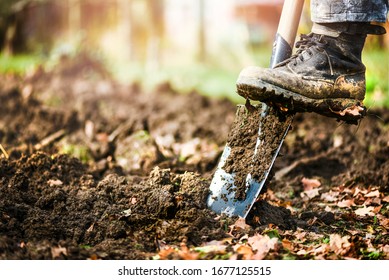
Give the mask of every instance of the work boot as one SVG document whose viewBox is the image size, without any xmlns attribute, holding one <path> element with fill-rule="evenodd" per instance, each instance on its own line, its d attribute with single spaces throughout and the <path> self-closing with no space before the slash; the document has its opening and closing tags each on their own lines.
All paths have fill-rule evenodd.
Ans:
<svg viewBox="0 0 389 280">
<path fill-rule="evenodd" d="M 311 34 L 301 35 L 301 39 L 296 44 L 297 50 L 296 54 L 272 68 L 249 67 L 242 70 L 237 81 L 237 88 L 238 94 L 246 98 L 276 105 L 286 111 L 296 112 L 313 111 L 320 114 L 352 122 L 361 118 L 365 115 L 365 108 L 363 104 L 365 93 L 365 67 L 361 60 L 361 55 L 367 34 L 383 34 L 385 30 L 382 26 L 376 26 L 365 23 L 352 23 L 348 24 L 334 24 L 322 25 L 314 24 Z"/>
</svg>

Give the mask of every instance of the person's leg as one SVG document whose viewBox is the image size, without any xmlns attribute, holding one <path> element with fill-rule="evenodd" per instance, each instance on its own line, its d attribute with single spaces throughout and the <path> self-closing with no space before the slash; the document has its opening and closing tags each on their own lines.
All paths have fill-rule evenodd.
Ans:
<svg viewBox="0 0 389 280">
<path fill-rule="evenodd" d="M 295 45 L 298 49 L 295 55 L 271 69 L 267 69 L 256 67 L 249 67 L 243 70 L 239 76 L 237 83 L 237 89 L 239 94 L 246 98 L 266 102 L 272 102 L 296 111 L 314 111 L 328 115 L 326 109 L 329 113 L 362 103 L 365 93 L 365 67 L 361 60 L 361 55 L 367 34 L 382 34 L 386 32 L 383 27 L 370 25 L 370 21 L 385 21 L 388 8 L 387 1 L 380 0 L 346 1 L 312 0 L 312 18 L 314 22 L 311 33 L 307 35 L 302 35 L 301 40 Z"/>
<path fill-rule="evenodd" d="M 315 23 L 328 23 L 351 22 L 385 22 L 387 17 L 388 9 L 388 0 L 339 0 L 341 1 L 333 0 L 311 0 L 311 20 Z"/>
</svg>

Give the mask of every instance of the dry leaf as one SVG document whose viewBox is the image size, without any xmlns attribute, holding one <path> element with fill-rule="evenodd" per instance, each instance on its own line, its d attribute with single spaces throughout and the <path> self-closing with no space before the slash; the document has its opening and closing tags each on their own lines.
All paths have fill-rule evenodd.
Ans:
<svg viewBox="0 0 389 280">
<path fill-rule="evenodd" d="M 367 193 L 367 190 L 361 190 L 360 188 L 356 187 L 353 195 L 354 197 L 358 195 L 360 193 L 364 195 Z"/>
<path fill-rule="evenodd" d="M 278 242 L 278 238 L 271 238 L 267 235 L 263 235 L 257 234 L 248 239 L 248 243 L 252 248 L 255 252 L 254 259 L 263 259 L 267 254 L 270 250 L 274 250 Z"/>
<path fill-rule="evenodd" d="M 253 252 L 250 246 L 246 245 L 243 245 L 239 244 L 235 246 L 234 247 L 234 251 L 239 254 L 242 255 L 242 259 L 243 259 L 247 260 L 252 259 L 253 253 Z"/>
<path fill-rule="evenodd" d="M 293 251 L 294 247 L 292 242 L 286 239 L 283 239 L 282 242 L 282 246 L 286 249 L 290 251 Z"/>
<path fill-rule="evenodd" d="M 301 231 L 301 229 L 299 229 L 297 230 L 302 232 L 297 232 L 295 235 L 296 239 L 300 241 L 300 242 L 304 242 L 306 241 L 306 237 L 307 233 L 305 231 Z"/>
<path fill-rule="evenodd" d="M 327 205 L 324 210 L 326 211 L 324 212 L 329 212 L 334 213 L 334 211 L 331 207 Z"/>
<path fill-rule="evenodd" d="M 385 245 L 382 249 L 382 250 L 387 257 L 389 257 L 389 245 Z"/>
<path fill-rule="evenodd" d="M 380 194 L 378 190 L 374 191 L 368 193 L 363 196 L 367 197 L 379 197 Z"/>
<path fill-rule="evenodd" d="M 374 207 L 365 207 L 365 206 L 362 208 L 360 208 L 354 211 L 355 213 L 356 214 L 360 216 L 364 216 L 366 215 L 373 216 L 376 214 L 372 211 L 374 211 Z"/>
<path fill-rule="evenodd" d="M 375 207 L 373 211 L 375 214 L 378 214 L 380 211 L 383 205 L 378 205 L 380 206 Z"/>
<path fill-rule="evenodd" d="M 194 260 L 198 259 L 199 254 L 200 253 L 194 252 L 190 250 L 189 249 L 185 243 L 181 244 L 181 249 L 178 253 L 181 259 L 186 260 Z"/>
<path fill-rule="evenodd" d="M 322 189 L 320 188 L 317 188 L 313 189 L 304 191 L 301 193 L 301 197 L 307 196 L 310 199 L 315 198 L 313 197 L 319 196 L 319 191 Z"/>
<path fill-rule="evenodd" d="M 232 234 L 234 230 L 245 229 L 250 228 L 250 226 L 246 224 L 245 219 L 246 218 L 243 218 L 239 217 L 235 223 L 233 225 L 229 226 L 230 229 L 229 234 Z"/>
<path fill-rule="evenodd" d="M 162 250 L 158 253 L 158 257 L 159 256 L 161 260 L 166 260 L 170 257 L 168 256 L 177 252 L 177 250 L 169 246 L 166 246 L 166 248 Z"/>
<path fill-rule="evenodd" d="M 341 208 L 351 208 L 349 207 L 355 206 L 354 199 L 349 199 L 347 200 L 343 200 L 337 203 L 337 206 Z"/>
<path fill-rule="evenodd" d="M 335 192 L 331 191 L 330 192 L 322 193 L 321 195 L 321 199 L 322 199 L 329 202 L 333 202 L 338 200 L 339 192 Z"/>
<path fill-rule="evenodd" d="M 379 224 L 386 229 L 389 229 L 389 220 L 388 218 L 384 218 L 379 220 Z"/>
<path fill-rule="evenodd" d="M 356 116 L 360 116 L 362 111 L 364 111 L 364 110 L 361 106 L 357 106 L 356 105 L 349 107 L 341 111 L 335 112 L 336 113 L 342 116 L 349 115 Z"/>
<path fill-rule="evenodd" d="M 63 255 L 67 256 L 67 249 L 63 247 L 59 246 L 60 247 L 52 247 L 51 250 L 52 258 L 54 259 L 61 256 L 62 253 Z"/>
<path fill-rule="evenodd" d="M 295 254 L 299 255 L 303 255 L 303 256 L 308 254 L 308 252 L 306 250 L 302 249 L 300 250 Z"/>
<path fill-rule="evenodd" d="M 330 241 L 329 246 L 330 244 L 330 249 L 334 252 L 339 255 L 343 255 L 346 253 L 347 253 L 351 246 L 350 242 L 348 241 L 349 237 L 350 236 L 346 236 L 342 237 L 338 234 L 333 234 L 331 235 L 330 236 Z"/>
<path fill-rule="evenodd" d="M 305 191 L 311 190 L 317 188 L 321 185 L 320 181 L 316 179 L 309 179 L 304 177 L 301 181 L 303 185 Z"/>
</svg>

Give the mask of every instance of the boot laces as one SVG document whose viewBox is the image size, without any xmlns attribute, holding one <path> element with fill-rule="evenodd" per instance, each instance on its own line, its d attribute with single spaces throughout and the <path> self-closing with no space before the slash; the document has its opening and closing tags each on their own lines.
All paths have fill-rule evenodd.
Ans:
<svg viewBox="0 0 389 280">
<path fill-rule="evenodd" d="M 309 55 L 313 55 L 312 49 L 315 49 L 325 54 L 328 60 L 331 73 L 333 76 L 333 69 L 330 57 L 326 50 L 326 47 L 328 44 L 324 39 L 322 35 L 318 35 L 314 36 L 315 34 L 311 33 L 307 35 L 301 33 L 300 40 L 296 42 L 295 47 L 298 49 L 294 55 L 280 63 L 275 66 L 276 67 L 283 66 L 293 61 L 293 65 L 296 66 L 297 64 L 297 59 L 304 63 L 304 57 L 302 53 L 306 51 Z"/>
</svg>

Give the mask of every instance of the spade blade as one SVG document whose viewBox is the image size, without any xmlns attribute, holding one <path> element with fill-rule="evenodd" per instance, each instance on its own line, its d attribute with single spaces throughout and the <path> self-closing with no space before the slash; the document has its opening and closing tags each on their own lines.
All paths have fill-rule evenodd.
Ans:
<svg viewBox="0 0 389 280">
<path fill-rule="evenodd" d="M 243 105 L 238 105 L 238 109 L 224 149 L 210 186 L 210 192 L 207 202 L 208 207 L 215 212 L 221 214 L 225 214 L 229 216 L 239 216 L 245 218 L 256 200 L 266 181 L 288 131 L 293 119 L 293 115 L 287 115 L 263 103 L 254 106 L 249 104 Z"/>
</svg>

